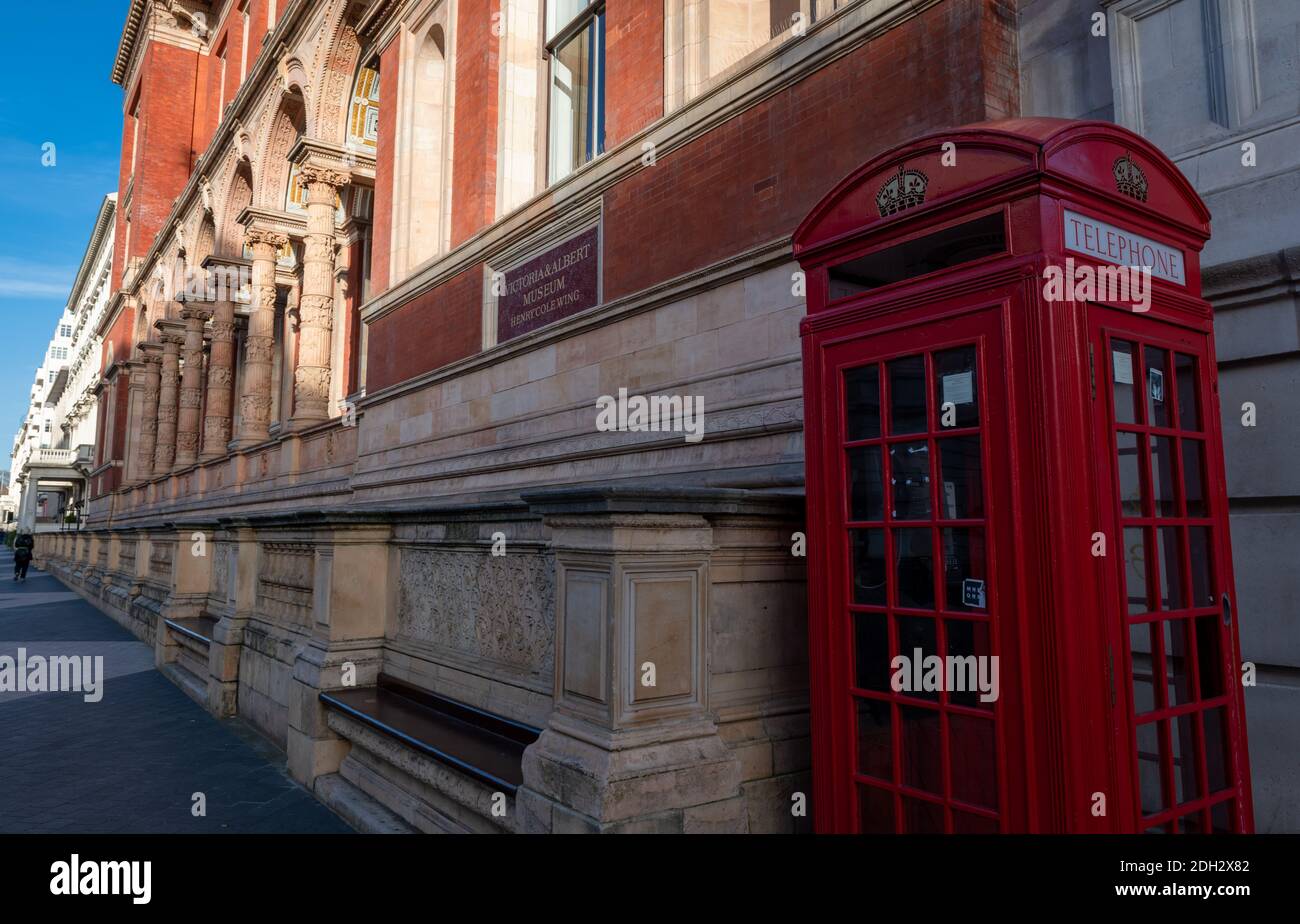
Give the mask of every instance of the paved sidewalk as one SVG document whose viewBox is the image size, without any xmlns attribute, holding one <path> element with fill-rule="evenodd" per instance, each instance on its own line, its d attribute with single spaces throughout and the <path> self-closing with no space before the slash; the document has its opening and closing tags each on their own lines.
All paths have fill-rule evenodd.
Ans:
<svg viewBox="0 0 1300 924">
<path fill-rule="evenodd" d="M 102 700 L 88 703 L 81 692 L 0 692 L 0 833 L 225 833 L 229 832 L 340 833 L 351 829 L 285 773 L 283 756 L 238 720 L 216 720 L 153 667 L 153 651 L 48 574 L 31 567 L 26 583 L 13 583 L 13 554 L 0 546 L 0 657 L 17 660 L 20 646 L 31 657 L 57 654 L 103 656 Z M 206 817 L 194 817 L 191 809 L 196 791 L 206 796 Z"/>
</svg>

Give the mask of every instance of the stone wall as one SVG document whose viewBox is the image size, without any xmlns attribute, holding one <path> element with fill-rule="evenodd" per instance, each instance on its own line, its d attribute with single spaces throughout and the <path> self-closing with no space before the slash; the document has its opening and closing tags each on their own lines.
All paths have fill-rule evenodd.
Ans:
<svg viewBox="0 0 1300 924">
<path fill-rule="evenodd" d="M 809 790 L 803 566 L 790 552 L 791 533 L 800 526 L 801 497 L 739 490 L 602 488 L 545 490 L 521 502 L 481 507 L 362 512 L 356 509 L 181 522 L 165 529 L 120 529 L 40 536 L 38 556 L 43 566 L 154 647 L 160 668 L 218 716 L 239 715 L 285 750 L 291 772 L 351 821 L 366 830 L 529 831 L 791 831 L 804 825 L 790 814 L 791 793 Z M 382 673 L 489 713 L 547 729 L 525 756 L 525 785 L 503 816 L 492 813 L 493 789 L 345 715 L 323 711 L 318 693 L 344 687 L 345 665 L 362 687 Z M 210 625 L 207 644 L 175 629 L 178 619 Z M 636 687 L 645 660 L 657 662 L 658 678 L 651 687 Z"/>
</svg>

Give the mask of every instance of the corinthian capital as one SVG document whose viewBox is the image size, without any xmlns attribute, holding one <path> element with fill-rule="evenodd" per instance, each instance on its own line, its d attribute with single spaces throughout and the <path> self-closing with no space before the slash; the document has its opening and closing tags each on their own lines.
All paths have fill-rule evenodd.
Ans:
<svg viewBox="0 0 1300 924">
<path fill-rule="evenodd" d="M 305 184 L 326 184 L 336 190 L 348 185 L 352 178 L 347 171 L 321 164 L 310 162 L 300 165 L 300 181 Z"/>
<path fill-rule="evenodd" d="M 273 251 L 277 251 L 287 245 L 289 241 L 288 235 L 280 232 L 258 227 L 249 227 L 245 233 L 245 240 L 250 246 L 269 245 Z"/>
</svg>

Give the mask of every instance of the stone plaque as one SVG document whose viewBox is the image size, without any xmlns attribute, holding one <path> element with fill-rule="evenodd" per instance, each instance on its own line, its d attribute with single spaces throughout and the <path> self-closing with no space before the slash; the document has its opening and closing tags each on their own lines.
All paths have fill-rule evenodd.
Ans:
<svg viewBox="0 0 1300 924">
<path fill-rule="evenodd" d="M 599 304 L 599 276 L 598 225 L 593 227 L 503 274 L 504 293 L 498 296 L 498 342 L 504 342 Z"/>
</svg>

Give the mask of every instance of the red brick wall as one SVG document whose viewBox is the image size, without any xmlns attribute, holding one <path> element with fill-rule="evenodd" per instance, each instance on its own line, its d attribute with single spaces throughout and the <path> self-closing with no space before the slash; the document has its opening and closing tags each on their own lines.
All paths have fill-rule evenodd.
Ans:
<svg viewBox="0 0 1300 924">
<path fill-rule="evenodd" d="M 456 93 L 452 190 L 451 245 L 455 247 L 492 223 L 495 217 L 496 145 L 497 137 L 499 37 L 492 34 L 493 15 L 499 11 L 499 0 L 461 0 L 459 7 L 456 58 Z"/>
<path fill-rule="evenodd" d="M 109 365 L 109 349 L 111 344 L 113 360 L 120 361 L 130 358 L 136 318 L 134 309 L 123 306 L 105 335 L 101 348 L 101 369 L 107 369 Z"/>
<path fill-rule="evenodd" d="M 606 31 L 606 107 L 605 146 L 610 149 L 663 116 L 664 76 L 664 3 L 660 0 L 624 0 L 607 6 Z"/>
<path fill-rule="evenodd" d="M 120 461 L 124 460 L 127 435 L 129 404 L 129 377 L 124 370 L 119 368 L 112 387 L 115 391 L 115 416 L 112 446 L 112 459 Z M 105 492 L 116 490 L 121 484 L 123 473 L 122 466 L 116 466 L 103 474 L 102 487 Z"/>
<path fill-rule="evenodd" d="M 397 89 L 400 42 L 393 41 L 381 52 L 379 66 L 381 95 L 376 153 L 375 190 L 372 215 L 371 282 L 372 293 L 382 292 L 388 287 L 391 252 L 391 228 L 394 187 L 394 143 L 396 130 Z"/>
<path fill-rule="evenodd" d="M 374 392 L 478 352 L 481 346 L 482 294 L 483 266 L 479 264 L 457 275 L 435 290 L 423 294 L 370 325 L 367 346 L 367 392 Z"/>
<path fill-rule="evenodd" d="M 949 0 L 814 73 L 787 90 L 725 122 L 704 137 L 636 172 L 605 194 L 605 299 L 615 299 L 792 232 L 810 209 L 839 179 L 880 151 L 930 130 L 993 118 L 984 100 L 982 48 L 970 38 L 1000 28 L 984 10 L 997 0 Z"/>
<path fill-rule="evenodd" d="M 139 154 L 136 160 L 131 205 L 131 229 L 130 251 L 125 257 L 147 253 L 187 181 L 198 154 L 194 132 L 196 80 L 198 76 L 198 55 L 160 42 L 151 42 L 146 50 L 141 72 L 139 102 Z M 121 177 L 123 194 L 131 175 L 131 141 L 130 109 L 128 105 L 124 137 Z M 114 269 L 120 274 L 125 265 L 124 261 Z M 125 236 L 123 225 L 119 230 Z"/>
<path fill-rule="evenodd" d="M 130 181 L 135 119 L 133 113 L 139 94 L 129 99 L 124 109 L 120 164 L 119 169 L 119 206 L 116 210 L 113 262 L 110 283 L 110 289 L 116 289 L 122 277 L 127 256 L 126 249 L 128 245 L 126 232 L 127 214 L 124 207 L 127 188 Z"/>
<path fill-rule="evenodd" d="M 1008 0 L 949 0 L 906 22 L 761 103 L 737 115 L 700 138 L 632 174 L 604 195 L 604 294 L 609 301 L 791 233 L 810 209 L 839 179 L 880 151 L 932 130 L 1000 117 L 1017 108 L 1013 21 Z M 477 269 L 391 313 L 371 327 L 367 371 L 369 391 L 375 391 L 479 351 L 481 277 Z M 654 67 L 638 40 L 662 50 L 662 23 L 645 2 L 629 0 L 610 22 L 607 127 L 611 144 L 634 133 L 652 116 L 651 90 L 638 97 L 635 74 Z M 464 206 L 466 171 L 492 176 L 492 167 L 472 158 L 486 135 L 474 135 L 473 106 L 462 82 L 457 116 L 456 195 Z M 472 226 L 463 209 L 453 244 L 488 222 Z M 458 56 L 473 61 L 473 45 L 462 42 Z M 626 68 L 614 64 L 618 46 L 623 46 Z"/>
<path fill-rule="evenodd" d="M 985 103 L 989 119 L 1014 117 L 1020 115 L 1019 86 L 1015 0 L 986 0 L 986 12 L 981 33 L 984 67 L 982 72 Z"/>
</svg>

